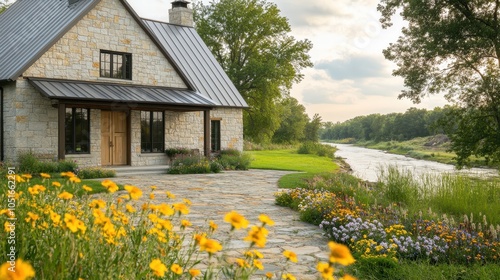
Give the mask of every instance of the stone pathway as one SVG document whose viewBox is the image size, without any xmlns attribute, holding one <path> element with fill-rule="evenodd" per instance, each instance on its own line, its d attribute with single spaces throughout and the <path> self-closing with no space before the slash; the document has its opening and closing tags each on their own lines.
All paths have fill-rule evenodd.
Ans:
<svg viewBox="0 0 500 280">
<path fill-rule="evenodd" d="M 279 191 L 276 183 L 280 177 L 291 172 L 262 170 L 252 170 L 248 171 L 233 171 L 216 174 L 184 175 L 158 175 L 136 176 L 115 178 L 114 181 L 121 184 L 131 184 L 141 188 L 146 194 L 150 192 L 149 186 L 157 185 L 155 203 L 161 203 L 165 196 L 165 191 L 170 191 L 179 198 L 186 198 L 192 201 L 191 211 L 186 217 L 196 226 L 207 228 L 208 220 L 212 220 L 219 225 L 220 239 L 224 240 L 230 227 L 227 223 L 223 222 L 224 215 L 229 211 L 234 210 L 245 216 L 249 220 L 251 225 L 258 224 L 258 216 L 262 213 L 266 214 L 275 221 L 274 227 L 268 227 L 269 233 L 266 248 L 258 250 L 264 254 L 263 263 L 266 271 L 279 271 L 283 264 L 284 258 L 281 253 L 285 250 L 290 250 L 296 253 L 299 260 L 297 264 L 288 265 L 287 270 L 299 279 L 317 279 L 316 268 L 317 261 L 327 261 L 327 239 L 322 234 L 322 230 L 315 226 L 300 221 L 297 212 L 287 208 L 275 205 L 274 194 Z M 240 231 L 240 236 L 236 235 L 225 249 L 241 251 L 248 246 L 248 242 L 241 241 L 247 232 Z M 236 253 L 229 251 L 228 255 Z"/>
</svg>

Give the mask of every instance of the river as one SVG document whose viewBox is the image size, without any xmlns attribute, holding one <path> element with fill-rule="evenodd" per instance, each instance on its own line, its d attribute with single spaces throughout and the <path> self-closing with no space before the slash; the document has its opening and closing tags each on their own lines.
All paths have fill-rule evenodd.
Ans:
<svg viewBox="0 0 500 280">
<path fill-rule="evenodd" d="M 425 160 L 420 160 L 400 155 L 391 154 L 380 150 L 370 149 L 344 144 L 328 144 L 333 146 L 337 146 L 338 150 L 336 156 L 343 158 L 350 166 L 353 171 L 353 175 L 364 180 L 373 182 L 377 181 L 380 170 L 389 166 L 393 166 L 410 171 L 417 175 L 433 173 L 462 173 L 487 176 L 498 176 L 498 171 L 494 169 L 485 169 L 479 168 L 465 169 L 458 171 L 451 165 L 444 164 Z"/>
</svg>

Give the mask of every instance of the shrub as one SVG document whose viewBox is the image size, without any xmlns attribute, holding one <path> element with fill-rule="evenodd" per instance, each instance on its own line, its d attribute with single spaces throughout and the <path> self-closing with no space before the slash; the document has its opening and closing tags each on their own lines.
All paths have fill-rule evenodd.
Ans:
<svg viewBox="0 0 500 280">
<path fill-rule="evenodd" d="M 66 172 L 68 171 L 75 172 L 78 166 L 75 161 L 67 160 L 61 160 L 56 162 L 52 161 L 41 161 L 39 158 L 40 156 L 30 151 L 29 152 L 21 153 L 19 155 L 19 172 L 26 173 L 43 173 Z"/>
<path fill-rule="evenodd" d="M 250 155 L 236 151 L 239 153 L 237 154 L 230 154 L 232 153 L 225 154 L 221 153 L 218 158 L 217 160 L 223 168 L 223 169 L 228 170 L 248 170 L 249 167 L 251 162 L 251 158 Z"/>
<path fill-rule="evenodd" d="M 325 156 L 329 157 L 333 159 L 337 148 L 330 145 L 313 142 L 305 142 L 298 148 L 297 153 L 302 154 L 315 154 L 319 156 Z"/>
<path fill-rule="evenodd" d="M 196 174 L 211 173 L 211 167 L 210 163 L 206 158 L 198 156 L 185 156 L 187 157 L 176 158 L 172 163 L 171 167 L 167 171 L 168 174 Z"/>
<path fill-rule="evenodd" d="M 166 155 L 171 159 L 177 156 L 178 155 L 189 155 L 193 152 L 190 149 L 182 147 L 176 147 L 174 148 L 169 148 L 165 150 Z"/>
<path fill-rule="evenodd" d="M 114 170 L 106 169 L 105 169 L 101 167 L 87 167 L 85 168 L 79 169 L 77 172 L 78 177 L 82 179 L 83 179 L 106 178 L 115 177 L 116 173 Z"/>
</svg>

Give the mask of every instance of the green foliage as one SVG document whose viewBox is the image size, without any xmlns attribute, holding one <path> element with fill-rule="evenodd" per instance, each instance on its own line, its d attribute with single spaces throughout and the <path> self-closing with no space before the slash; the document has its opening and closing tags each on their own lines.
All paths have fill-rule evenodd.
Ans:
<svg viewBox="0 0 500 280">
<path fill-rule="evenodd" d="M 453 144 L 452 149 L 457 155 L 457 164 L 461 167 L 468 164 L 468 158 L 472 155 L 489 157 L 496 163 L 500 162 L 500 93 L 498 89 L 500 85 L 500 41 L 498 35 L 500 5 L 492 1 L 444 1 L 437 3 L 432 1 L 422 2 L 403 0 L 383 0 L 377 9 L 382 13 L 381 21 L 384 28 L 391 26 L 394 13 L 401 14 L 404 20 L 409 23 L 403 30 L 403 34 L 396 43 L 392 43 L 384 52 L 385 57 L 399 66 L 392 74 L 404 78 L 406 89 L 400 94 L 399 98 L 407 98 L 417 103 L 426 95 L 444 93 L 446 98 L 458 108 L 452 120 L 455 128 L 448 132 Z"/>
<path fill-rule="evenodd" d="M 291 89 L 293 84 L 299 82 L 303 77 L 301 70 L 312 65 L 308 53 L 312 46 L 309 40 L 297 40 L 289 34 L 291 29 L 287 19 L 280 15 L 280 11 L 275 4 L 264 0 L 218 0 L 206 5 L 199 1 L 195 6 L 195 25 L 198 32 L 250 107 L 244 111 L 244 134 L 246 138 L 258 142 L 270 141 L 275 131 L 280 125 L 280 111 L 276 103 Z"/>
<path fill-rule="evenodd" d="M 319 140 L 319 132 L 322 125 L 321 120 L 322 120 L 319 114 L 315 114 L 310 122 L 308 122 L 305 128 L 305 133 L 304 131 L 306 141 L 318 142 Z"/>
<path fill-rule="evenodd" d="M 315 154 L 319 156 L 325 156 L 330 158 L 334 158 L 334 155 L 337 149 L 333 146 L 325 144 L 321 144 L 316 142 L 306 142 L 300 146 L 297 151 L 298 154 Z"/>
<path fill-rule="evenodd" d="M 4 11 L 12 4 L 8 2 L 10 1 L 4 0 L 0 0 L 0 14 L 4 12 Z"/>
<path fill-rule="evenodd" d="M 173 161 L 170 168 L 167 171 L 168 174 L 197 174 L 210 173 L 212 172 L 212 168 L 209 161 L 205 157 L 195 156 L 188 156 L 184 157 L 181 157 L 174 160 Z"/>
<path fill-rule="evenodd" d="M 38 155 L 30 151 L 29 152 L 21 153 L 19 155 L 19 165 L 18 170 L 22 173 L 45 173 L 64 172 L 69 171 L 73 172 L 77 169 L 78 165 L 75 161 L 67 160 L 61 160 L 56 162 L 50 161 L 41 161 Z"/>
<path fill-rule="evenodd" d="M 192 151 L 190 149 L 182 147 L 178 147 L 174 148 L 169 148 L 165 150 L 166 155 L 170 158 L 172 159 L 173 158 L 176 156 L 181 155 L 187 155 L 191 154 Z"/>
<path fill-rule="evenodd" d="M 216 161 L 220 164 L 223 169 L 228 170 L 248 170 L 252 160 L 250 155 L 245 153 L 242 153 L 238 152 L 238 154 L 221 154 Z"/>
<path fill-rule="evenodd" d="M 101 167 L 85 167 L 87 168 L 83 168 L 76 171 L 76 174 L 79 178 L 84 179 L 104 178 L 108 178 L 115 177 L 116 173 L 114 170 L 109 169 L 105 169 Z"/>
<path fill-rule="evenodd" d="M 287 97 L 279 104 L 282 108 L 281 119 L 280 127 L 275 131 L 272 140 L 276 143 L 294 143 L 304 139 L 305 135 L 305 130 L 309 122 L 309 118 L 306 113 L 304 105 L 299 104 L 298 100 L 292 97 Z"/>
</svg>

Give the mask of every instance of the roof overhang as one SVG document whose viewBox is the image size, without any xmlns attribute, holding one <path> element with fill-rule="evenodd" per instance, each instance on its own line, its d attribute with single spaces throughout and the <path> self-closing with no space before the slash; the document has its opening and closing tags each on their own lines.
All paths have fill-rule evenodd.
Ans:
<svg viewBox="0 0 500 280">
<path fill-rule="evenodd" d="M 187 111 L 192 111 L 209 110 L 218 105 L 218 104 L 201 94 L 192 90 L 149 86 L 107 83 L 66 80 L 47 79 L 37 78 L 28 78 L 30 84 L 38 90 L 43 95 L 53 100 L 64 103 L 99 108 L 112 106 L 119 107 L 127 107 L 132 110 L 157 109 Z"/>
</svg>

